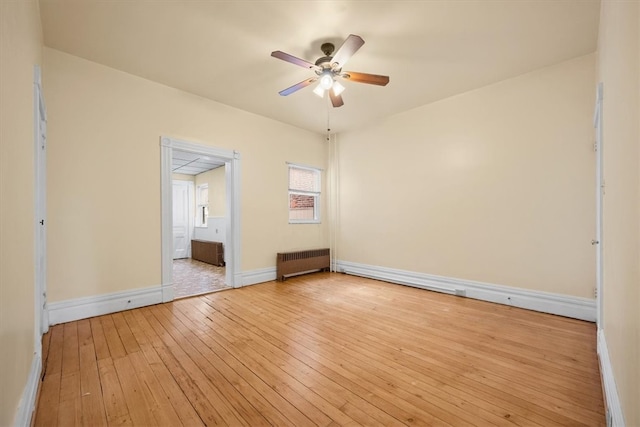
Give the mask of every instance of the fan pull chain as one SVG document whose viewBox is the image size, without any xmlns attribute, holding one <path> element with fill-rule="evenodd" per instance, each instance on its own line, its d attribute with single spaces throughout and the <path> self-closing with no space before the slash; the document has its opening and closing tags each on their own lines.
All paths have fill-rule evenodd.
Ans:
<svg viewBox="0 0 640 427">
<path fill-rule="evenodd" d="M 328 107 L 327 112 L 327 130 L 326 139 L 328 143 L 330 140 L 330 130 L 331 132 L 330 125 L 330 110 Z"/>
</svg>

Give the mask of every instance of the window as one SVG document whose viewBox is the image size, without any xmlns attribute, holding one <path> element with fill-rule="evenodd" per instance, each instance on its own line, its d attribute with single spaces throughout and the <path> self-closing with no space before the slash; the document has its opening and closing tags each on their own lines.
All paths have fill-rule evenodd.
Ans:
<svg viewBox="0 0 640 427">
<path fill-rule="evenodd" d="M 321 171 L 318 169 L 294 165 L 289 164 L 289 223 L 320 223 L 320 216 L 319 203 L 320 193 Z"/>
<path fill-rule="evenodd" d="M 208 184 L 202 184 L 197 186 L 196 191 L 196 221 L 195 223 L 197 227 L 206 227 L 207 225 L 209 196 L 208 191 Z"/>
</svg>

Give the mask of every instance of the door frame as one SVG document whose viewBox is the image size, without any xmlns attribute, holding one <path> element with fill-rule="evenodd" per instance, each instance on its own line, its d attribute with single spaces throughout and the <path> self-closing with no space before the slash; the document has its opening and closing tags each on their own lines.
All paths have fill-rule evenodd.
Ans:
<svg viewBox="0 0 640 427">
<path fill-rule="evenodd" d="M 228 220 L 226 225 L 227 245 L 224 253 L 230 257 L 226 264 L 226 284 L 234 288 L 242 287 L 241 258 L 241 226 L 240 222 L 241 214 L 241 192 L 240 183 L 241 163 L 240 153 L 234 150 L 223 149 L 183 140 L 162 136 L 160 140 L 161 152 L 161 223 L 162 259 L 161 263 L 162 273 L 162 297 L 163 303 L 174 300 L 173 283 L 173 233 L 172 226 L 173 222 L 172 213 L 172 157 L 174 149 L 210 157 L 214 159 L 225 163 L 226 197 L 226 216 Z"/>
<path fill-rule="evenodd" d="M 34 195 L 34 289 L 35 319 L 34 328 L 35 350 L 40 355 L 42 350 L 42 336 L 49 330 L 49 323 L 46 293 L 46 262 L 47 258 L 46 249 L 46 157 L 47 112 L 42 89 L 41 69 L 39 65 L 34 65 L 34 72 Z"/>
<path fill-rule="evenodd" d="M 602 224 L 603 208 L 604 183 L 603 174 L 603 108 L 603 82 L 597 84 L 596 93 L 596 102 L 594 116 L 595 140 L 594 148 L 596 155 L 596 234 L 594 245 L 596 248 L 596 305 L 597 311 L 596 322 L 598 330 L 602 329 L 603 325 L 603 228 Z"/>
<path fill-rule="evenodd" d="M 191 240 L 194 236 L 194 228 L 195 206 L 195 184 L 193 181 L 189 181 L 177 179 L 172 179 L 172 187 L 176 182 L 180 183 L 184 183 L 187 188 L 188 196 L 188 207 L 187 205 L 188 217 L 187 234 Z M 187 245 L 187 257 L 191 257 L 191 246 L 190 241 Z M 172 208 L 173 206 L 173 198 L 172 200 Z"/>
</svg>

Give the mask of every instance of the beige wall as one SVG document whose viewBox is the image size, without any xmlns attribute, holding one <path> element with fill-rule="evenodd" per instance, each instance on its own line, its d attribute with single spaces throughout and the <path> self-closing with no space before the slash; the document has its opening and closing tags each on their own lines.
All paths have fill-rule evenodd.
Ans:
<svg viewBox="0 0 640 427">
<path fill-rule="evenodd" d="M 186 181 L 195 182 L 195 177 L 196 176 L 183 174 L 173 173 L 172 175 L 172 179 L 175 180 L 179 180 Z"/>
<path fill-rule="evenodd" d="M 33 1 L 1 1 L 0 6 L 0 211 L 0 417 L 0 426 L 12 425 L 21 396 L 24 391 L 34 354 L 34 211 L 33 92 L 33 66 L 41 63 L 41 30 L 37 3 Z"/>
<path fill-rule="evenodd" d="M 603 245 L 604 267 L 603 298 L 604 304 L 603 327 L 627 426 L 640 426 L 640 320 L 638 316 L 640 309 L 640 233 L 640 132 L 639 127 L 640 107 L 639 103 L 640 91 L 640 44 L 639 40 L 640 14 L 638 2 L 603 1 L 601 10 L 598 63 L 599 75 L 603 83 L 603 144 L 605 192 L 603 204 Z"/>
<path fill-rule="evenodd" d="M 160 181 L 160 136 L 164 135 L 227 149 L 235 149 L 241 153 L 242 223 L 242 271 L 274 266 L 276 252 L 309 247 L 327 246 L 327 224 L 303 226 L 289 225 L 287 218 L 287 160 L 326 168 L 326 144 L 319 135 L 239 110 L 140 78 L 45 47 L 44 82 L 50 116 L 48 185 L 49 242 L 48 277 L 50 301 L 58 301 L 161 284 Z"/>
<path fill-rule="evenodd" d="M 339 181 L 339 200 L 337 258 L 342 260 L 582 297 L 592 298 L 595 284 L 595 254 L 590 242 L 594 234 L 595 217 L 593 136 L 592 119 L 595 97 L 595 56 L 588 55 L 390 117 L 369 128 L 338 135 Z"/>
<path fill-rule="evenodd" d="M 220 167 L 200 174 L 195 177 L 195 185 L 197 186 L 206 183 L 208 184 L 209 200 L 209 217 L 226 217 L 226 190 L 225 167 Z"/>
</svg>

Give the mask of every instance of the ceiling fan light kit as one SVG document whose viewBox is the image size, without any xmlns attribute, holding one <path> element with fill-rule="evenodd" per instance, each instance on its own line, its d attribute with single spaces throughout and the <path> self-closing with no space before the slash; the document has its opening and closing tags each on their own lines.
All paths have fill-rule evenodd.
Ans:
<svg viewBox="0 0 640 427">
<path fill-rule="evenodd" d="M 271 56 L 314 71 L 317 76 L 305 80 L 279 92 L 280 96 L 287 96 L 319 80 L 318 86 L 312 91 L 320 97 L 324 97 L 325 92 L 329 91 L 329 97 L 334 107 L 339 107 L 344 105 L 341 95 L 346 88 L 336 80 L 341 78 L 355 82 L 385 86 L 389 83 L 389 76 L 347 71 L 343 72 L 342 68 L 355 52 L 364 44 L 364 40 L 359 36 L 350 34 L 333 56 L 335 46 L 331 43 L 322 43 L 321 49 L 325 56 L 318 59 L 313 63 L 293 56 L 281 51 L 272 51 Z"/>
<path fill-rule="evenodd" d="M 328 90 L 333 86 L 334 80 L 333 76 L 329 73 L 327 72 L 323 72 L 321 78 L 320 76 L 320 80 L 319 84 L 323 89 Z"/>
</svg>

